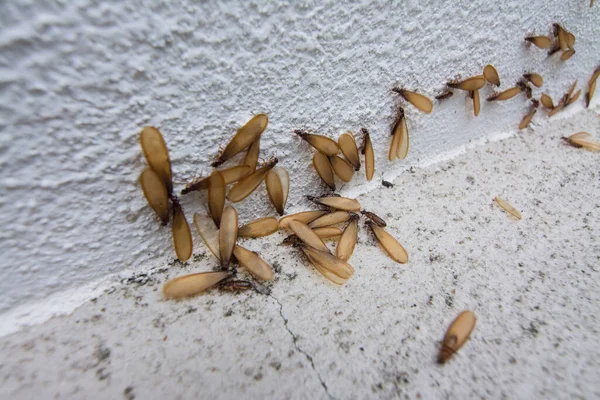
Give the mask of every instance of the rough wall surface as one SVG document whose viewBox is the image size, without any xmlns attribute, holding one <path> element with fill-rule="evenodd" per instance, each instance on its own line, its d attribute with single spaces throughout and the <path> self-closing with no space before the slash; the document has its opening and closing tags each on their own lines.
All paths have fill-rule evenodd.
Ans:
<svg viewBox="0 0 600 400">
<path fill-rule="evenodd" d="M 160 1 L 137 2 L 77 0 L 0 2 L 0 195 L 2 259 L 0 263 L 0 312 L 44 299 L 47 295 L 76 288 L 125 269 L 145 269 L 165 264 L 174 257 L 168 228 L 159 227 L 136 182 L 144 164 L 136 137 L 141 127 L 148 124 L 161 128 L 170 150 L 177 187 L 199 173 L 208 173 L 208 162 L 235 130 L 255 113 L 268 112 L 271 123 L 263 136 L 261 157 L 276 155 L 293 177 L 288 209 L 303 207 L 303 195 L 324 191 L 310 165 L 312 152 L 289 132 L 294 128 L 309 128 L 332 137 L 365 126 L 371 130 L 377 156 L 377 170 L 374 183 L 484 137 L 514 131 L 527 106 L 522 98 L 501 104 L 483 104 L 480 116 L 473 119 L 470 101 L 459 95 L 434 108 L 434 113 L 426 116 L 407 106 L 412 151 L 406 161 L 389 164 L 385 159 L 397 99 L 388 90 L 396 83 L 434 97 L 449 77 L 475 75 L 488 63 L 496 65 L 506 89 L 525 71 L 536 70 L 547 80 L 543 90 L 557 99 L 576 78 L 585 83 L 598 62 L 598 11 L 586 2 L 503 1 L 443 2 L 436 1 L 324 3 L 316 2 L 208 1 L 199 3 Z M 551 22 L 560 22 L 577 36 L 577 54 L 565 63 L 523 43 L 525 34 L 549 34 Z M 239 205 L 242 221 L 272 213 L 262 189 Z M 362 173 L 341 192 L 354 194 L 368 189 Z M 188 217 L 205 207 L 194 195 L 183 202 Z"/>
</svg>

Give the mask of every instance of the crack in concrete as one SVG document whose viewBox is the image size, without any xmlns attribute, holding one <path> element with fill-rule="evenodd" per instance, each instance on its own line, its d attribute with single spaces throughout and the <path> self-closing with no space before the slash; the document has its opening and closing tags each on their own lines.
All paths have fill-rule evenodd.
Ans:
<svg viewBox="0 0 600 400">
<path fill-rule="evenodd" d="M 288 320 L 283 314 L 283 306 L 281 302 L 277 298 L 270 294 L 268 294 L 279 306 L 279 313 L 284 322 L 284 327 L 292 337 L 293 343 L 295 349 L 306 357 L 310 364 L 312 369 L 316 374 L 321 384 L 324 389 L 327 396 L 331 399 L 335 399 L 329 392 L 328 388 L 324 380 L 319 372 L 316 368 L 312 356 L 298 346 L 297 341 L 297 337 L 291 330 L 288 325 Z"/>
</svg>

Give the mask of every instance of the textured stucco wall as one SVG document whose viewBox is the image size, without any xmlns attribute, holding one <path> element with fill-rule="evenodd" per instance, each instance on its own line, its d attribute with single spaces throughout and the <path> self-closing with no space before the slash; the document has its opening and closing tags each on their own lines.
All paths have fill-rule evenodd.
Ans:
<svg viewBox="0 0 600 400">
<path fill-rule="evenodd" d="M 312 152 L 290 133 L 293 128 L 310 128 L 333 137 L 346 130 L 356 131 L 363 125 L 371 130 L 377 156 L 377 173 L 371 186 L 408 168 L 456 150 L 474 140 L 513 132 L 527 107 L 522 97 L 502 104 L 483 104 L 479 118 L 472 117 L 471 104 L 461 94 L 434 108 L 432 115 L 424 115 L 407 106 L 412 149 L 407 160 L 390 164 L 385 160 L 396 99 L 388 90 L 397 83 L 434 97 L 449 77 L 476 75 L 487 62 L 496 65 L 506 89 L 526 70 L 538 71 L 547 80 L 543 90 L 557 99 L 577 77 L 583 85 L 598 62 L 600 14 L 585 1 L 501 1 L 445 2 L 435 1 L 326 3 L 241 1 L 229 2 L 136 2 L 77 0 L 0 2 L 0 211 L 2 254 L 0 265 L 0 313 L 44 299 L 50 294 L 73 289 L 126 269 L 142 269 L 166 263 L 174 258 L 169 229 L 159 227 L 136 182 L 144 164 L 136 136 L 143 125 L 151 124 L 161 128 L 170 150 L 177 187 L 196 174 L 209 172 L 208 162 L 239 126 L 257 112 L 268 112 L 271 122 L 262 139 L 261 156 L 277 155 L 293 177 L 288 209 L 303 207 L 303 194 L 323 191 L 310 164 Z M 523 38 L 528 33 L 547 34 L 556 20 L 577 35 L 577 54 L 565 63 L 554 57 L 547 59 L 545 51 L 524 45 Z M 262 189 L 238 206 L 243 221 L 273 212 Z M 368 190 L 362 171 L 342 192 L 353 194 Z M 194 194 L 183 201 L 188 218 L 205 207 Z"/>
</svg>

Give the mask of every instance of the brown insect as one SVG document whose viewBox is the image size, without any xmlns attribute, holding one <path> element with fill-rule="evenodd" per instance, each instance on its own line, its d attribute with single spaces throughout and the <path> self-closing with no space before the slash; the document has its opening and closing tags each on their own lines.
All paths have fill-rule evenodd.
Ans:
<svg viewBox="0 0 600 400">
<path fill-rule="evenodd" d="M 404 110 L 400 106 L 399 111 L 392 129 L 392 140 L 388 156 L 389 160 L 393 161 L 397 158 L 402 159 L 406 158 L 409 148 L 409 138 L 407 125 Z"/>
<path fill-rule="evenodd" d="M 165 298 L 172 299 L 178 299 L 198 294 L 217 285 L 220 282 L 233 275 L 229 272 L 222 271 L 218 272 L 206 272 L 187 275 L 170 280 L 163 286 L 163 294 Z"/>
<path fill-rule="evenodd" d="M 528 112 L 521 121 L 519 125 L 519 130 L 523 129 L 528 126 L 536 112 L 537 112 L 537 107 L 539 106 L 539 102 L 538 101 L 533 99 L 532 104 L 529 111 Z"/>
<path fill-rule="evenodd" d="M 385 221 L 380 217 L 374 213 L 369 211 L 363 210 L 361 212 L 362 216 L 363 215 L 380 227 L 386 227 L 387 225 Z"/>
<path fill-rule="evenodd" d="M 143 171 L 139 179 L 144 195 L 152 209 L 158 214 L 164 226 L 169 221 L 169 199 L 172 204 L 172 235 L 176 254 L 178 259 L 184 262 L 190 258 L 192 253 L 192 241 L 189 226 L 177 197 L 172 194 L 172 177 L 171 164 L 166 144 L 162 135 L 155 127 L 144 127 L 140 134 L 140 143 L 145 157 L 150 167 Z"/>
<path fill-rule="evenodd" d="M 439 364 L 443 364 L 449 360 L 466 342 L 469 338 L 476 324 L 476 317 L 472 311 L 467 310 L 460 313 L 450 325 L 443 339 L 438 359 Z"/>
<path fill-rule="evenodd" d="M 246 249 L 238 245 L 235 245 L 233 252 L 240 265 L 256 278 L 261 280 L 268 281 L 272 280 L 274 276 L 271 266 L 256 253 Z"/>
<path fill-rule="evenodd" d="M 289 227 L 289 221 L 296 220 L 307 224 L 327 213 L 327 211 L 321 210 L 315 210 L 313 211 L 306 211 L 294 214 L 289 215 L 284 217 L 279 220 L 279 227 L 286 229 Z"/>
<path fill-rule="evenodd" d="M 222 215 L 220 228 L 219 231 L 219 243 L 221 268 L 225 270 L 228 269 L 234 247 L 236 243 L 238 234 L 238 215 L 236 210 L 231 206 L 226 206 Z"/>
<path fill-rule="evenodd" d="M 279 229 L 279 223 L 275 217 L 265 217 L 250 222 L 238 228 L 238 237 L 252 238 L 256 238 L 270 235 L 275 232 Z"/>
<path fill-rule="evenodd" d="M 515 208 L 507 201 L 497 196 L 493 199 L 499 206 L 512 215 L 516 218 L 520 220 L 522 219 L 522 216 L 520 212 Z"/>
<path fill-rule="evenodd" d="M 247 148 L 254 142 L 258 140 L 268 125 L 268 118 L 266 114 L 258 114 L 248 121 L 245 125 L 240 128 L 216 160 L 212 163 L 213 167 L 216 167 L 233 157 Z"/>
<path fill-rule="evenodd" d="M 317 198 L 313 196 L 306 196 L 309 200 L 321 205 L 337 210 L 355 212 L 359 212 L 361 208 L 360 204 L 357 200 L 338 196 L 333 196 Z"/>
<path fill-rule="evenodd" d="M 531 87 L 525 79 L 521 78 L 517 83 L 517 85 L 521 90 L 521 91 L 525 93 L 527 98 L 530 99 L 532 98 L 532 89 Z"/>
<path fill-rule="evenodd" d="M 534 85 L 539 88 L 543 85 L 544 81 L 542 77 L 539 74 L 535 73 L 527 73 L 523 75 L 523 77 Z"/>
<path fill-rule="evenodd" d="M 435 97 L 436 100 L 441 101 L 451 97 L 454 93 L 450 90 L 445 90 L 445 91 Z"/>
<path fill-rule="evenodd" d="M 278 162 L 278 158 L 272 158 L 263 166 L 257 169 L 256 171 L 237 182 L 230 190 L 226 197 L 232 202 L 238 202 L 244 199 L 256 190 L 256 189 L 265 178 L 267 174 Z"/>
<path fill-rule="evenodd" d="M 367 180 L 370 181 L 374 175 L 375 165 L 374 153 L 372 144 L 368 130 L 365 128 L 361 128 L 361 132 L 363 136 L 363 142 L 361 147 L 361 151 L 365 158 L 365 171 Z"/>
<path fill-rule="evenodd" d="M 592 76 L 588 82 L 588 91 L 586 94 L 586 107 L 589 107 L 591 101 L 593 97 L 595 91 L 597 78 L 600 74 L 600 66 L 598 66 L 594 71 L 592 75 Z"/>
<path fill-rule="evenodd" d="M 283 168 L 278 167 L 270 170 L 268 172 L 265 179 L 268 196 L 271 202 L 279 214 L 283 215 L 289 192 L 289 176 L 287 170 Z"/>
<path fill-rule="evenodd" d="M 531 37 L 526 37 L 525 40 L 531 43 L 540 48 L 545 49 L 550 47 L 552 42 L 551 38 L 547 36 L 529 36 Z"/>
<path fill-rule="evenodd" d="M 498 93 L 496 92 L 491 95 L 487 98 L 487 101 L 494 101 L 498 100 L 502 101 L 510 99 L 521 93 L 522 89 L 521 87 L 517 86 Z"/>
<path fill-rule="evenodd" d="M 498 87 L 500 86 L 500 79 L 497 71 L 494 66 L 493 66 L 489 64 L 484 67 L 483 74 L 486 80 L 490 83 Z"/>
<path fill-rule="evenodd" d="M 240 292 L 249 290 L 255 288 L 251 282 L 243 280 L 227 280 L 219 285 L 219 290 L 233 292 Z"/>
<path fill-rule="evenodd" d="M 337 155 L 339 151 L 338 144 L 332 139 L 328 137 L 320 135 L 310 134 L 303 130 L 296 129 L 294 132 L 296 134 L 302 139 L 308 143 L 317 150 L 325 155 L 330 156 Z"/>
<path fill-rule="evenodd" d="M 562 139 L 568 143 L 575 147 L 581 148 L 585 148 L 589 150 L 596 151 L 600 151 L 600 141 L 593 139 L 589 133 L 585 132 L 580 132 L 574 134 L 569 137 L 563 137 Z"/>
<path fill-rule="evenodd" d="M 423 95 L 416 92 L 405 90 L 407 89 L 396 87 L 391 90 L 400 95 L 418 109 L 423 112 L 427 113 L 431 113 L 433 106 L 433 104 L 430 99 Z"/>
<path fill-rule="evenodd" d="M 358 148 L 355 139 L 351 132 L 345 132 L 340 135 L 338 139 L 338 146 L 342 152 L 344 156 L 353 166 L 356 172 L 360 169 L 360 160 L 358 152 Z"/>
<path fill-rule="evenodd" d="M 357 241 L 358 235 L 358 215 L 352 214 L 351 218 L 349 222 L 340 237 L 336 250 L 336 256 L 340 259 L 344 261 L 348 261 L 353 253 Z"/>
<path fill-rule="evenodd" d="M 461 81 L 450 81 L 445 84 L 449 87 L 467 91 L 469 92 L 481 89 L 486 83 L 486 78 L 482 75 L 476 75 L 478 76 L 471 77 Z"/>
<path fill-rule="evenodd" d="M 382 181 L 382 185 L 387 188 L 390 188 L 394 186 L 395 185 L 390 182 L 383 180 Z"/>
<path fill-rule="evenodd" d="M 371 230 L 379 243 L 389 256 L 391 258 L 395 261 L 403 264 L 408 262 L 408 254 L 404 248 L 394 237 L 381 227 L 372 221 L 369 220 L 365 223 Z"/>
</svg>

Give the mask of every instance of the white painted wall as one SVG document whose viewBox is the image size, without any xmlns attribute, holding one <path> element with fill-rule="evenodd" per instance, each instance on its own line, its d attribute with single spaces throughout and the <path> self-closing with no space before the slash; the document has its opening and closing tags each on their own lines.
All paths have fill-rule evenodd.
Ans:
<svg viewBox="0 0 600 400">
<path fill-rule="evenodd" d="M 506 89 L 525 71 L 538 71 L 547 80 L 543 90 L 557 99 L 577 77 L 582 89 L 598 61 L 599 8 L 589 8 L 588 1 L 471 1 L 343 2 L 181 1 L 19 1 L 0 2 L 0 210 L 2 258 L 0 262 L 0 312 L 8 313 L 62 292 L 66 300 L 75 298 L 76 289 L 127 269 L 146 269 L 170 262 L 174 257 L 168 228 L 162 228 L 145 202 L 136 180 L 144 165 L 137 139 L 140 128 L 148 123 L 161 128 L 170 149 L 177 188 L 199 172 L 207 173 L 209 161 L 239 126 L 257 112 L 268 112 L 271 121 L 262 139 L 261 156 L 277 155 L 293 179 L 288 208 L 293 211 L 305 206 L 304 194 L 318 194 L 323 190 L 311 166 L 312 151 L 290 132 L 295 128 L 309 128 L 332 137 L 365 126 L 371 130 L 377 156 L 377 171 L 371 187 L 411 166 L 426 163 L 456 151 L 476 139 L 513 133 L 527 107 L 523 96 L 504 103 L 483 104 L 479 118 L 472 117 L 471 104 L 461 94 L 435 107 L 432 115 L 424 115 L 406 106 L 412 146 L 408 159 L 391 165 L 385 160 L 397 97 L 388 91 L 396 83 L 434 97 L 448 78 L 478 74 L 487 62 L 496 65 Z M 576 55 L 566 63 L 522 42 L 526 33 L 547 34 L 556 20 L 577 35 Z M 262 188 L 239 206 L 242 221 L 273 213 Z M 367 190 L 362 169 L 359 177 L 341 192 L 353 195 Z M 188 218 L 205 206 L 192 194 L 183 202 Z"/>
</svg>

